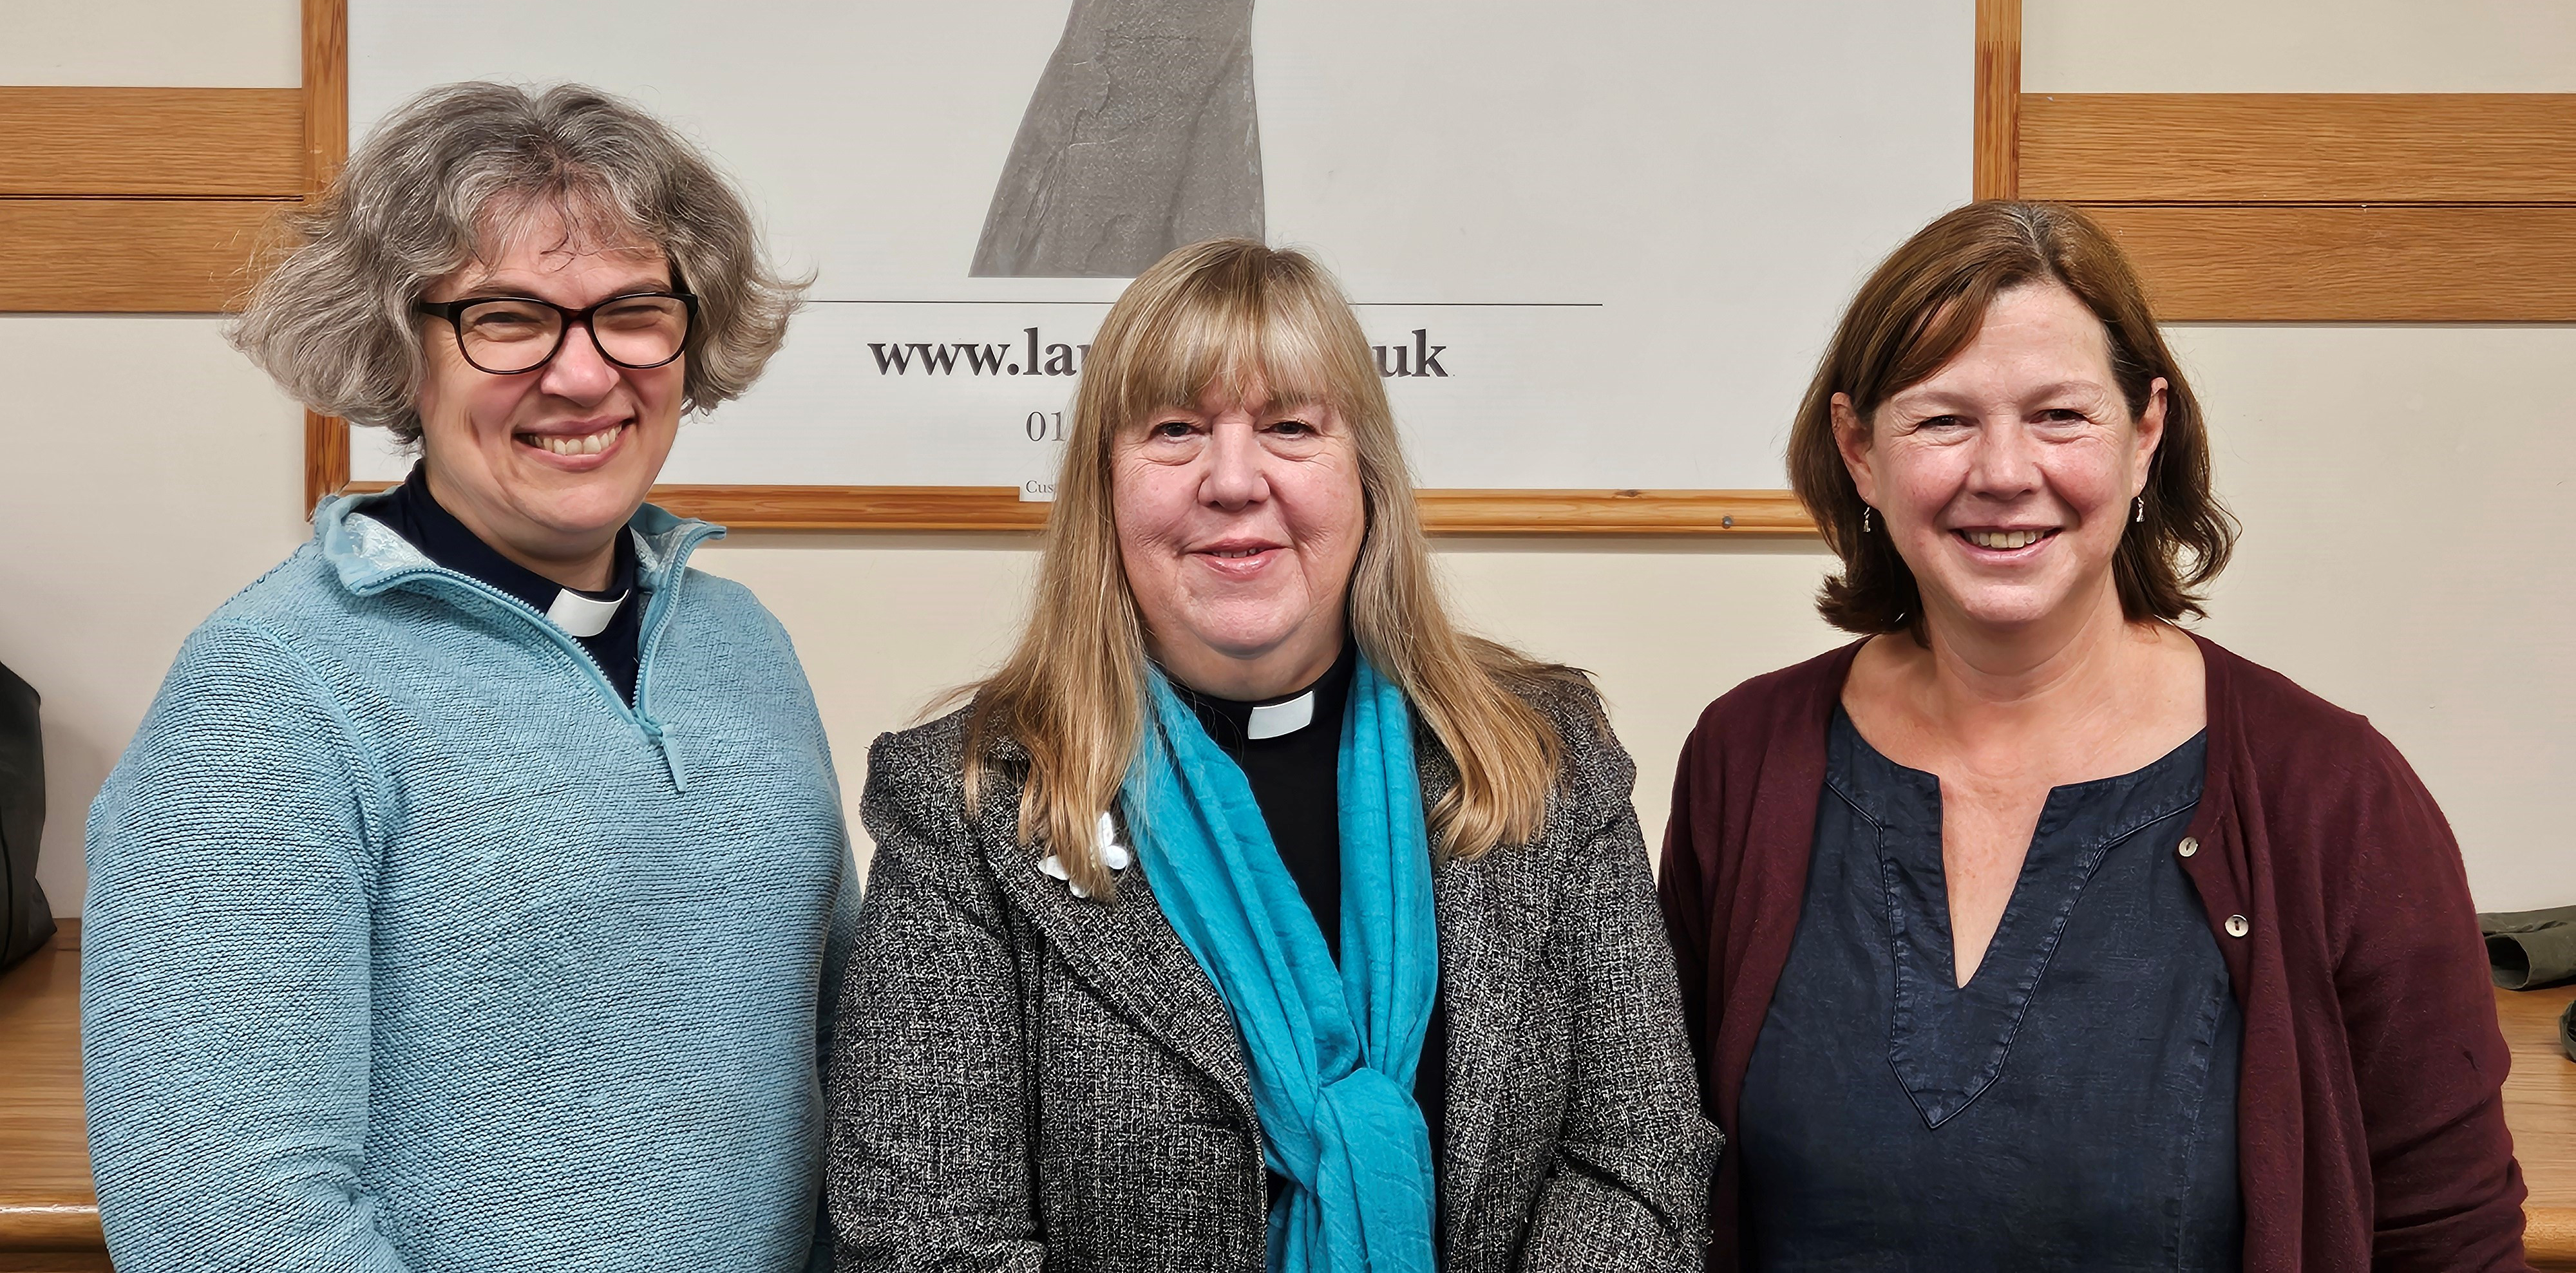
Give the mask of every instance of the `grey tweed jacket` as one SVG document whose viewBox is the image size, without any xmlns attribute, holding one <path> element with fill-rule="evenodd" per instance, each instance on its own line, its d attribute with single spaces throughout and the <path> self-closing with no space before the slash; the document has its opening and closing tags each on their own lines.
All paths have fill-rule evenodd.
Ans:
<svg viewBox="0 0 2576 1273">
<path fill-rule="evenodd" d="M 1268 1183 L 1243 1051 L 1227 1008 L 1132 868 L 1114 904 L 1075 898 L 1015 843 L 1019 750 L 1005 742 L 978 821 L 964 817 L 963 712 L 875 742 L 862 813 L 877 846 L 834 1031 L 826 1082 L 831 1124 L 826 1194 L 841 1273 L 930 1270 L 1256 1272 L 1264 1267 Z M 1635 771 L 1587 692 L 1566 688 L 1535 699 L 1566 738 L 1564 780 L 1535 842 L 1435 868 L 1434 894 L 1448 1035 L 1446 1138 L 1441 1153 L 1441 1266 L 1449 1273 L 1699 1270 L 1709 1175 L 1722 1138 L 1701 1116 L 1673 967 L 1630 797 Z M 1426 806 L 1456 783 L 1454 764 L 1427 729 L 1416 734 Z"/>
</svg>

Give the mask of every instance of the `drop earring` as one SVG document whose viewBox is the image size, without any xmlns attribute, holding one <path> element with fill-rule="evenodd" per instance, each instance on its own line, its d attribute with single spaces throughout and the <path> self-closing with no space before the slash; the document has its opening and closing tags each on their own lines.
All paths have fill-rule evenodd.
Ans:
<svg viewBox="0 0 2576 1273">
<path fill-rule="evenodd" d="M 1861 526 L 1861 532 L 1866 535 L 1871 532 L 1873 507 L 1864 504 L 1863 515 Z"/>
<path fill-rule="evenodd" d="M 2141 496 L 2135 499 L 2135 514 L 2132 522 L 2142 524 L 2144 519 L 2143 512 L 2143 497 Z"/>
</svg>

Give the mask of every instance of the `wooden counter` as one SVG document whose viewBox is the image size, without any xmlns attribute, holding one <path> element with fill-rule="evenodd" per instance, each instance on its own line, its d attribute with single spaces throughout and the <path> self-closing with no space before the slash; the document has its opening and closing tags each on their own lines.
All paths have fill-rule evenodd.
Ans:
<svg viewBox="0 0 2576 1273">
<path fill-rule="evenodd" d="M 55 941 L 0 977 L 0 1270 L 9 1273 L 87 1273 L 109 1269 L 89 1174 L 79 1066 L 78 981 L 78 922 L 65 921 Z"/>
<path fill-rule="evenodd" d="M 78 1056 L 78 924 L 71 921 L 52 945 L 0 978 L 0 1197 L 0 1273 L 88 1273 L 108 1269 L 87 1163 Z M 2557 1016 L 2576 995 L 2576 985 L 2541 991 L 2495 991 L 2500 1023 L 2514 1056 L 2505 1091 L 2507 1116 L 2529 1187 L 2527 1244 L 2535 1268 L 2576 1272 L 2576 1067 L 2555 1044 Z"/>
<path fill-rule="evenodd" d="M 2576 1066 L 2557 1044 L 2557 1019 L 2576 995 L 2576 985 L 2536 991 L 2495 991 L 2500 1023 L 2512 1053 L 2512 1068 L 2505 1086 L 2506 1115 L 2528 1186 L 2526 1246 L 2535 1269 L 2576 1271 Z"/>
</svg>

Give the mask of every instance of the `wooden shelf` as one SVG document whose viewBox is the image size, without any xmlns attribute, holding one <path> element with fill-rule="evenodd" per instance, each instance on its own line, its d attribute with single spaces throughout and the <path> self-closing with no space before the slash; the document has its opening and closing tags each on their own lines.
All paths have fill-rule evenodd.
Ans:
<svg viewBox="0 0 2576 1273">
<path fill-rule="evenodd" d="M 2576 1065 L 2557 1044 L 2558 1017 L 2576 997 L 2576 985 L 2529 991 L 2495 990 L 2499 1021 L 2512 1054 L 2511 1069 L 2504 1088 L 2506 1115 L 2528 1188 L 2526 1248 L 2535 1269 L 2576 1271 Z"/>
<path fill-rule="evenodd" d="M 55 941 L 0 977 L 0 1038 L 10 1041 L 11 1064 L 0 1075 L 0 1161 L 11 1165 L 0 1181 L 0 1270 L 109 1270 L 89 1169 L 80 1073 L 78 921 L 65 921 Z"/>
</svg>

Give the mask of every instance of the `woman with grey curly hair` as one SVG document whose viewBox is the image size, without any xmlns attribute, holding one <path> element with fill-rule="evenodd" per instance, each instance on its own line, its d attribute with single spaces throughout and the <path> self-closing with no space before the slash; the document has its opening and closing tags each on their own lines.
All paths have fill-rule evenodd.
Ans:
<svg viewBox="0 0 2576 1273">
<path fill-rule="evenodd" d="M 395 491 L 327 502 L 308 545 L 218 610 L 190 639 L 89 820 L 84 1065 L 100 1215 L 118 1268 L 790 1270 L 816 1258 L 821 1128 L 817 1051 L 848 913 L 847 842 L 823 728 L 786 633 L 745 589 L 687 568 L 692 550 L 720 529 L 645 504 L 683 415 L 739 396 L 778 346 L 802 287 L 768 268 L 744 202 L 695 147 L 636 107 L 590 89 L 460 84 L 429 91 L 384 119 L 326 197 L 296 213 L 232 338 L 298 399 L 416 443 L 421 462 Z"/>
</svg>

